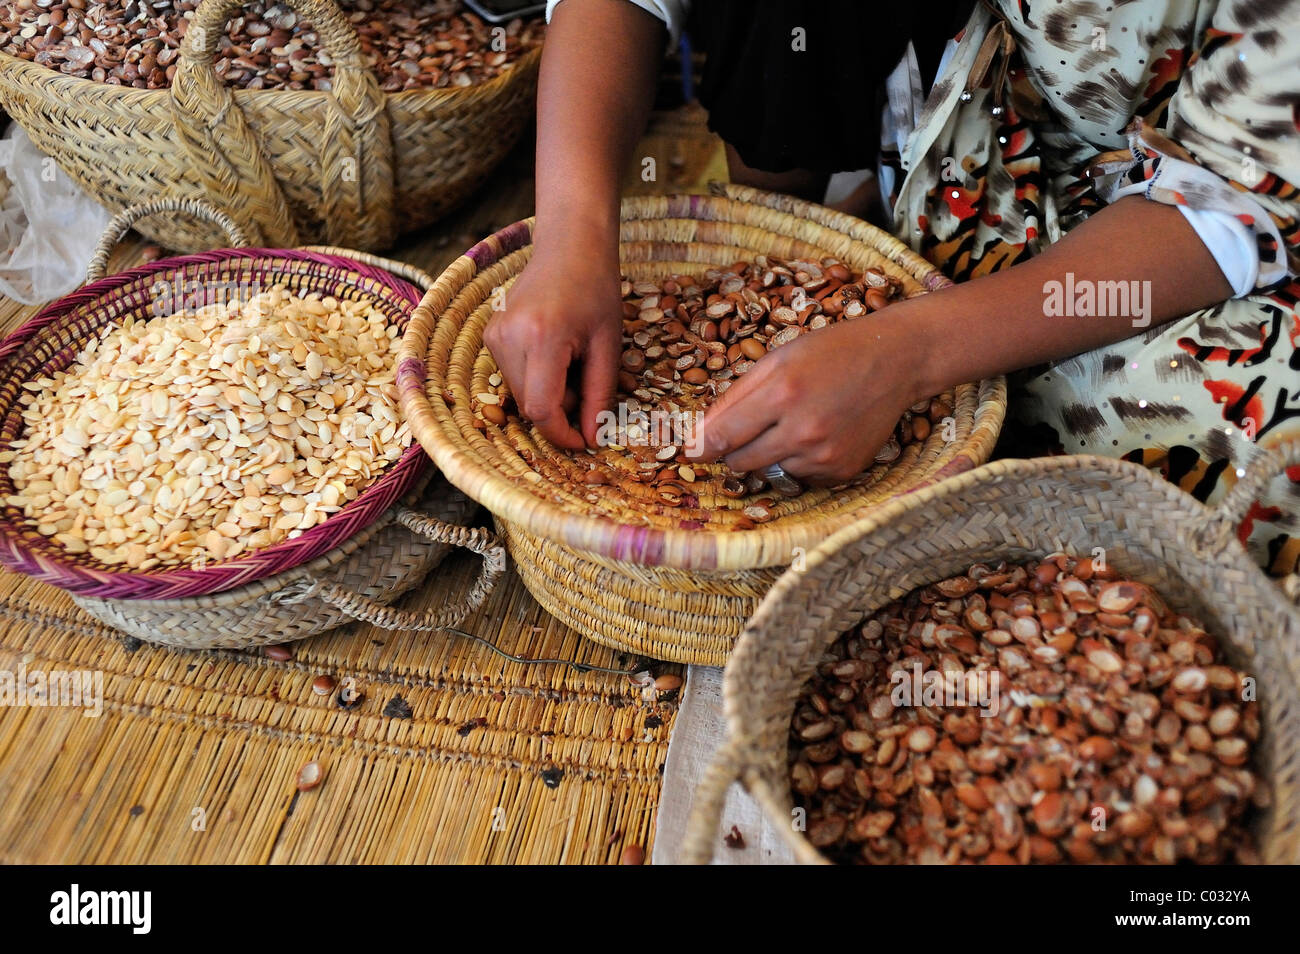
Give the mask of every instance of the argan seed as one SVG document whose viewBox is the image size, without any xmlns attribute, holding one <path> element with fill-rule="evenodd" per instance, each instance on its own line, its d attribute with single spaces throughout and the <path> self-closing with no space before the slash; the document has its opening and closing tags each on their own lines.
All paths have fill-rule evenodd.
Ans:
<svg viewBox="0 0 1300 954">
<path fill-rule="evenodd" d="M 297 790 L 306 791 L 316 788 L 322 780 L 324 775 L 323 769 L 318 761 L 313 760 L 302 766 L 297 777 Z"/>
<path fill-rule="evenodd" d="M 922 753 L 930 751 L 935 744 L 936 736 L 935 730 L 927 726 L 923 726 L 912 730 L 908 736 L 908 746 L 911 751 Z"/>
<path fill-rule="evenodd" d="M 632 844 L 625 847 L 622 852 L 620 858 L 620 865 L 643 865 L 645 860 L 645 853 L 643 848 L 638 845 Z"/>
<path fill-rule="evenodd" d="M 318 695 L 327 696 L 331 694 L 335 688 L 337 683 L 335 679 L 328 675 L 323 675 L 316 677 L 312 684 L 312 691 Z"/>
</svg>

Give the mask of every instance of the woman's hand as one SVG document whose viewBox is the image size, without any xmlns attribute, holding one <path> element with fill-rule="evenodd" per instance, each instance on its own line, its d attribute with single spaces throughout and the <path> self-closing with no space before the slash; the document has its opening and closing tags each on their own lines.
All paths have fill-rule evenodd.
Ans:
<svg viewBox="0 0 1300 954">
<path fill-rule="evenodd" d="M 868 467 L 892 432 L 904 409 L 929 394 L 924 393 L 921 373 L 923 350 L 906 337 L 901 311 L 909 307 L 902 302 L 881 315 L 838 324 L 809 333 L 765 355 L 709 409 L 697 433 L 705 459 L 725 458 L 734 471 L 754 471 L 775 463 L 797 479 L 814 484 L 844 483 Z"/>
<path fill-rule="evenodd" d="M 552 443 L 571 450 L 594 445 L 598 428 L 597 415 L 613 405 L 617 388 L 617 371 L 621 348 L 622 310 L 619 269 L 609 248 L 552 250 L 553 246 L 538 246 L 536 254 L 508 292 L 505 311 L 494 313 L 485 330 L 485 340 L 513 394 L 521 413 Z M 580 405 L 579 432 L 570 421 L 569 412 Z"/>
</svg>

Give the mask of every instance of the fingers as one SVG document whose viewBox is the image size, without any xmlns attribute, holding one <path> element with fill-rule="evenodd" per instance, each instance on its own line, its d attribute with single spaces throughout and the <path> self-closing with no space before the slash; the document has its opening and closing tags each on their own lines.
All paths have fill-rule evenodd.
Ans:
<svg viewBox="0 0 1300 954">
<path fill-rule="evenodd" d="M 747 375 L 739 380 L 706 412 L 695 436 L 703 460 L 716 460 L 731 455 L 756 439 L 779 420 L 782 410 L 781 403 L 765 392 L 765 385 L 780 378 L 769 373 L 762 373 L 765 361 L 759 361 Z"/>
<path fill-rule="evenodd" d="M 596 447 L 600 413 L 613 407 L 617 397 L 618 369 L 621 334 L 620 327 L 611 322 L 607 330 L 603 329 L 593 334 L 583 363 L 580 424 L 587 447 Z"/>
<path fill-rule="evenodd" d="M 725 460 L 732 470 L 739 472 L 757 471 L 790 458 L 797 449 L 791 446 L 789 438 L 789 428 L 779 424 L 769 427 L 755 438 L 726 456 Z M 791 476 L 798 476 L 797 472 L 787 468 Z"/>
<path fill-rule="evenodd" d="M 563 406 L 568 370 L 573 357 L 570 346 L 566 343 L 558 344 L 545 340 L 533 343 L 527 357 L 522 394 L 517 391 L 515 397 L 521 411 L 549 441 L 560 447 L 577 450 L 585 446 L 582 437 L 569 422 Z"/>
</svg>

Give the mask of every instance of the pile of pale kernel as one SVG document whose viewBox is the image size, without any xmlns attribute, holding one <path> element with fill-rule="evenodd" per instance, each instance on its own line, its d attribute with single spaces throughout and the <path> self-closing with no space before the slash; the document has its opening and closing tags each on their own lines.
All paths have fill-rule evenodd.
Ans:
<svg viewBox="0 0 1300 954">
<path fill-rule="evenodd" d="M 399 420 L 392 352 L 398 331 L 374 305 L 310 293 L 301 298 L 278 284 L 246 298 L 145 320 L 130 317 L 105 327 L 64 371 L 24 383 L 22 435 L 0 457 L 8 467 L 15 491 L 5 502 L 23 513 L 26 523 L 74 554 L 85 554 L 104 565 L 140 570 L 223 561 L 297 536 L 324 521 L 357 496 L 410 446 L 410 429 Z"/>
</svg>

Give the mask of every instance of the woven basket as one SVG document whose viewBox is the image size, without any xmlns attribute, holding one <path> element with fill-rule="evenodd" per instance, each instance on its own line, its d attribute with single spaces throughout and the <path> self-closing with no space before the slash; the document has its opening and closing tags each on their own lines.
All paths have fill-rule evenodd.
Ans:
<svg viewBox="0 0 1300 954">
<path fill-rule="evenodd" d="M 243 648 L 288 642 L 318 635 L 357 619 L 390 629 L 431 631 L 455 625 L 481 605 L 505 569 L 505 549 L 489 531 L 466 526 L 480 508 L 437 475 L 418 502 L 412 498 L 387 510 L 379 519 L 332 550 L 309 563 L 239 588 L 209 596 L 154 600 L 114 600 L 71 594 L 75 603 L 104 623 L 146 641 L 188 649 Z M 396 610 L 386 604 L 419 584 L 438 565 L 454 545 L 484 556 L 483 571 L 464 601 L 421 614 Z"/>
<path fill-rule="evenodd" d="M 127 210 L 112 222 L 91 265 L 91 281 L 82 289 L 51 304 L 0 343 L 0 447 L 6 447 L 24 431 L 19 400 L 23 383 L 71 364 L 81 346 L 107 323 L 131 316 L 152 317 L 158 282 L 164 281 L 188 294 L 189 290 L 282 283 L 298 293 L 312 292 L 369 301 L 400 327 L 405 324 L 429 276 L 407 265 L 333 249 L 309 250 L 232 249 L 161 260 L 107 278 L 95 279 L 109 248 L 134 216 L 181 210 L 232 225 L 199 202 L 166 200 Z M 182 567 L 140 573 L 102 565 L 87 554 L 72 554 L 25 523 L 21 511 L 6 505 L 0 509 L 0 564 L 76 594 L 103 599 L 170 599 L 212 595 L 281 573 L 322 556 L 372 524 L 415 487 L 430 461 L 414 441 L 408 450 L 354 500 L 324 522 L 292 539 L 200 569 Z M 6 466 L 0 469 L 0 498 L 15 491 Z"/>
<path fill-rule="evenodd" d="M 1277 583 L 1264 575 L 1237 540 L 1237 527 L 1252 502 L 1285 465 L 1300 463 L 1300 442 L 1259 456 L 1217 509 L 1210 510 L 1147 468 L 1114 459 L 1083 456 L 998 461 L 892 503 L 832 537 L 808 556 L 805 572 L 785 574 L 748 624 L 723 679 L 727 737 L 698 791 L 683 849 L 686 861 L 706 863 L 721 842 L 718 826 L 730 782 L 739 779 L 801 863 L 827 861 L 790 823 L 793 806 L 787 767 L 787 738 L 797 700 L 827 645 L 888 603 L 921 586 L 963 572 L 973 563 L 1042 557 L 1060 551 L 1088 555 L 1098 546 L 1121 575 L 1149 584 L 1176 610 L 1197 617 L 1219 640 L 1231 664 L 1257 677 L 1264 729 L 1255 762 L 1271 784 L 1272 807 L 1257 820 L 1263 859 L 1272 863 L 1300 863 L 1300 613 Z"/>
<path fill-rule="evenodd" d="M 404 413 L 416 436 L 451 482 L 492 510 L 526 587 L 550 613 L 599 643 L 665 660 L 721 665 L 758 601 L 801 547 L 810 548 L 875 504 L 986 460 L 996 439 L 1005 411 L 1005 384 L 1001 378 L 955 389 L 956 440 L 945 443 L 936 431 L 924 444 L 910 446 L 891 468 L 876 468 L 870 482 L 840 491 L 813 490 L 776 506 L 777 518 L 757 529 L 743 532 L 648 528 L 630 501 L 618 519 L 594 516 L 584 500 L 541 478 L 527 488 L 505 476 L 530 474 L 529 456 L 542 439 L 516 425 L 488 436 L 476 430 L 470 397 L 484 390 L 495 365 L 482 343 L 494 287 L 509 284 L 529 260 L 532 220 L 512 225 L 471 249 L 444 272 L 413 315 L 399 353 L 398 381 Z M 624 201 L 621 255 L 624 271 L 632 278 L 658 278 L 670 273 L 695 273 L 765 253 L 787 258 L 832 255 L 859 269 L 874 265 L 901 280 L 909 296 L 947 285 L 944 277 L 894 238 L 858 222 L 859 237 L 778 210 L 783 198 L 753 192 L 743 199 L 724 195 L 635 198 Z"/>
<path fill-rule="evenodd" d="M 157 197 L 199 195 L 232 214 L 254 245 L 287 248 L 314 241 L 360 249 L 388 248 L 401 234 L 432 222 L 476 188 L 528 127 L 541 53 L 533 49 L 506 71 L 484 83 L 468 87 L 383 93 L 363 57 L 353 27 L 332 0 L 290 0 L 289 5 L 314 26 L 335 64 L 332 91 L 229 90 L 215 73 L 212 60 L 228 21 L 242 9 L 240 0 L 203 0 L 184 36 L 175 78 L 169 90 L 143 91 L 73 77 L 0 52 L 0 104 L 89 195 L 114 211 Z M 206 222 L 183 218 L 140 225 L 143 234 L 169 248 L 196 252 L 220 244 Z"/>
</svg>

